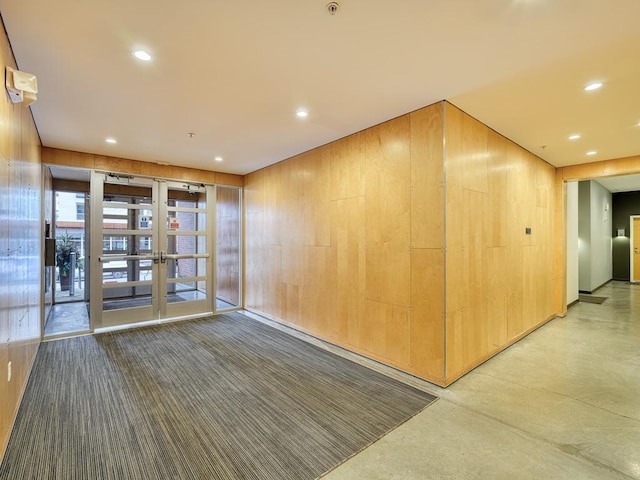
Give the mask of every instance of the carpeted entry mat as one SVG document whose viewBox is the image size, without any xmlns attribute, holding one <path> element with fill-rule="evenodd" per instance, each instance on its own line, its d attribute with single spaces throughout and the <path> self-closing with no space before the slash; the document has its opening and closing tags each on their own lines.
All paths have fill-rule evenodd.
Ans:
<svg viewBox="0 0 640 480">
<path fill-rule="evenodd" d="M 425 408 L 435 397 L 235 313 L 209 318 L 55 341 L 41 344 L 0 472 L 0 479 L 262 479 L 314 479 Z"/>
<path fill-rule="evenodd" d="M 596 296 L 583 294 L 579 294 L 579 301 L 581 302 L 597 304 L 602 304 L 609 297 Z"/>
</svg>

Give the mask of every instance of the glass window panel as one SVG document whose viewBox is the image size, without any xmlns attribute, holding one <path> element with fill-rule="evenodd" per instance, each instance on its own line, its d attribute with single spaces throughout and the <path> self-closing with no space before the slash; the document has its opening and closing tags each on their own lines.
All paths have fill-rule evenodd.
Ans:
<svg viewBox="0 0 640 480">
<path fill-rule="evenodd" d="M 206 213 L 190 212 L 174 211 L 176 212 L 168 212 L 167 217 L 167 229 L 175 231 L 195 231 L 202 232 L 206 231 Z"/>
<path fill-rule="evenodd" d="M 139 253 L 149 253 L 153 250 L 152 245 L 152 237 L 148 236 L 143 236 L 145 237 L 138 237 L 138 249 Z"/>
<path fill-rule="evenodd" d="M 127 252 L 128 242 L 127 237 L 123 236 L 109 235 L 103 235 L 103 254 L 109 254 L 120 253 L 122 254 Z"/>
<path fill-rule="evenodd" d="M 103 230 L 126 230 L 128 227 L 128 222 L 126 218 L 103 218 Z"/>
<path fill-rule="evenodd" d="M 168 254 L 197 254 L 206 253 L 206 236 L 184 235 L 173 235 L 168 237 L 167 238 L 167 245 L 166 249 Z"/>
<path fill-rule="evenodd" d="M 84 220 L 85 218 L 85 207 L 84 203 L 77 203 L 76 206 L 76 219 L 79 220 Z"/>
<path fill-rule="evenodd" d="M 175 204 L 173 204 L 177 207 L 184 208 L 196 208 L 197 206 L 196 202 L 192 200 L 187 201 L 183 200 L 175 200 Z M 178 195 L 182 192 L 178 191 L 173 191 L 173 195 Z"/>
<path fill-rule="evenodd" d="M 102 262 L 103 268 L 103 284 L 112 283 L 120 283 L 138 281 L 149 281 L 153 279 L 152 272 L 152 260 L 113 260 Z"/>
<path fill-rule="evenodd" d="M 176 284 L 176 291 L 181 292 L 189 291 L 191 290 L 195 290 L 196 288 L 196 282 L 182 282 Z"/>
<path fill-rule="evenodd" d="M 175 285 L 174 294 L 179 295 L 181 300 L 186 301 L 201 300 L 206 299 L 206 282 L 204 281 L 202 282 L 186 282 L 180 283 Z"/>
<path fill-rule="evenodd" d="M 186 258 L 188 259 L 167 259 L 167 278 L 172 279 L 189 278 L 191 277 L 204 276 L 205 273 L 199 274 L 199 266 L 195 259 Z"/>
<path fill-rule="evenodd" d="M 137 293 L 135 297 L 130 297 L 131 294 L 122 294 L 122 291 L 132 289 L 111 289 L 105 290 L 103 298 L 104 298 L 103 307 L 104 310 L 115 310 L 125 308 L 152 306 L 151 286 L 146 286 L 144 287 L 136 287 Z"/>
<path fill-rule="evenodd" d="M 207 237 L 205 236 L 200 236 L 196 237 L 196 252 L 200 254 L 208 253 L 207 252 Z"/>
</svg>

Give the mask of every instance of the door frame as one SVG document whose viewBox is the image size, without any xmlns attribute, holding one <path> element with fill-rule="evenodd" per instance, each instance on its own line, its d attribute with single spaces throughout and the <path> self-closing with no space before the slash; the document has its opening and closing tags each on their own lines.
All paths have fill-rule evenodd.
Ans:
<svg viewBox="0 0 640 480">
<path fill-rule="evenodd" d="M 630 277 L 630 283 L 639 283 L 638 281 L 634 281 L 634 254 L 635 256 L 634 249 L 634 219 L 640 219 L 640 215 L 631 215 L 630 218 Z M 637 233 L 640 234 L 640 232 Z"/>
<path fill-rule="evenodd" d="M 153 318 L 135 320 L 135 316 L 128 317 L 122 323 L 105 325 L 103 315 L 103 279 L 101 274 L 100 261 L 103 250 L 102 242 L 103 238 L 102 222 L 103 210 L 104 185 L 109 174 L 107 172 L 91 170 L 91 217 L 96 223 L 95 234 L 91 236 L 90 252 L 95 252 L 90 261 L 96 274 L 92 275 L 90 279 L 91 302 L 90 307 L 90 330 L 94 331 L 102 329 L 121 328 L 126 325 L 156 323 L 178 319 L 167 312 L 166 300 L 162 302 L 157 291 L 167 293 L 167 278 L 160 274 L 165 271 L 159 267 L 158 262 L 165 264 L 167 258 L 182 257 L 182 255 L 169 254 L 164 251 L 154 251 L 154 280 L 151 310 Z M 207 203 L 207 217 L 206 222 L 207 234 L 207 255 L 208 260 L 206 269 L 207 287 L 206 311 L 202 311 L 202 302 L 197 309 L 195 303 L 180 316 L 208 315 L 215 312 L 215 279 L 213 266 L 215 261 L 214 239 L 215 235 L 215 185 L 196 184 L 206 193 Z M 139 180 L 152 187 L 152 209 L 155 226 L 152 233 L 154 250 L 168 237 L 168 228 L 164 221 L 160 221 L 160 211 L 167 213 L 172 207 L 160 208 L 159 202 L 166 203 L 169 188 L 188 190 L 192 182 L 182 182 L 173 180 L 122 174 L 123 183 L 128 184 L 130 179 Z M 111 183 L 120 183 L 118 175 L 110 174 L 116 178 Z M 124 314 L 126 308 L 119 311 Z M 133 307 L 130 313 L 135 313 Z M 154 315 L 159 312 L 157 319 Z"/>
</svg>

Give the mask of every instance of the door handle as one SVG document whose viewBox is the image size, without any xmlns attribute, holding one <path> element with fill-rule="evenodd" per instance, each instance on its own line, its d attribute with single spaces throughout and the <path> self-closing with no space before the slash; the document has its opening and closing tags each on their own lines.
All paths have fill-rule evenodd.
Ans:
<svg viewBox="0 0 640 480">
<path fill-rule="evenodd" d="M 167 258 L 167 254 L 165 252 L 159 251 L 157 252 L 153 252 L 153 263 L 155 264 L 162 263 L 166 263 Z"/>
</svg>

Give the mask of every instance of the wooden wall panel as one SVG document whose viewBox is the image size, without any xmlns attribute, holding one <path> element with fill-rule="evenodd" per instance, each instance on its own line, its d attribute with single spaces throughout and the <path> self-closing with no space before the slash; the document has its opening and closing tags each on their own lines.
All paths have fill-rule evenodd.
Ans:
<svg viewBox="0 0 640 480">
<path fill-rule="evenodd" d="M 311 246 L 305 245 L 303 253 L 303 280 L 301 290 L 301 301 L 299 301 L 299 314 L 298 323 L 306 328 L 324 332 L 329 340 L 335 340 L 332 335 L 335 323 L 333 317 L 334 308 L 333 303 L 335 298 L 334 267 L 331 248 L 327 246 Z"/>
<path fill-rule="evenodd" d="M 411 249 L 411 300 L 410 323 L 410 368 L 413 373 L 423 378 L 427 378 L 439 384 L 443 384 L 445 380 L 444 373 L 444 339 L 445 325 L 444 306 L 445 302 L 444 291 L 444 248 Z"/>
<path fill-rule="evenodd" d="M 435 104 L 246 176 L 247 217 L 246 272 L 247 308 L 441 385 L 448 384 L 547 320 L 557 312 L 557 177 L 555 169 L 448 103 Z M 446 151 L 442 147 L 446 131 Z"/>
<path fill-rule="evenodd" d="M 432 381 L 442 382 L 444 377 L 444 208 L 442 134 L 442 104 L 438 103 L 289 159 L 245 177 L 246 220 L 246 308 L 295 327 L 329 341 Z M 269 248 L 282 249 L 277 261 L 266 252 Z M 281 286 L 278 292 L 264 282 L 278 282 Z"/>
<path fill-rule="evenodd" d="M 402 366 L 406 368 L 410 361 L 410 337 L 409 308 L 386 303 L 378 302 L 366 299 L 365 304 L 365 318 L 368 326 L 361 331 L 362 347 L 365 353 L 384 362 Z"/>
<path fill-rule="evenodd" d="M 411 175 L 410 152 L 410 117 L 406 115 L 367 130 L 363 132 L 366 158 L 365 177 L 366 273 L 366 299 L 372 301 L 392 305 L 408 306 L 410 302 L 410 216 L 411 200 L 409 187 Z"/>
<path fill-rule="evenodd" d="M 228 174 L 218 172 L 145 162 L 136 160 L 105 156 L 59 149 L 42 147 L 42 163 L 46 164 L 99 170 L 111 172 L 171 179 L 240 187 L 244 186 L 244 176 Z"/>
<path fill-rule="evenodd" d="M 365 170 L 365 157 L 362 144 L 363 140 L 361 132 L 338 140 L 328 145 L 330 153 L 330 170 L 331 178 L 330 182 L 331 196 L 331 200 L 345 199 L 364 196 L 365 192 L 364 174 Z"/>
<path fill-rule="evenodd" d="M 306 165 L 313 165 L 313 173 L 307 172 L 306 167 L 301 165 L 303 173 L 300 184 L 302 188 L 301 195 L 297 200 L 303 204 L 304 246 L 330 246 L 331 220 L 331 194 L 330 171 L 331 153 L 329 144 L 302 155 L 298 161 Z M 294 222 L 301 217 L 292 215 Z"/>
<path fill-rule="evenodd" d="M 215 258 L 216 274 L 216 297 L 233 305 L 241 305 L 239 282 L 241 278 L 240 274 L 241 256 L 240 236 L 242 216 L 240 206 L 241 190 L 230 187 L 216 187 L 216 219 L 216 254 Z"/>
<path fill-rule="evenodd" d="M 486 207 L 488 211 L 494 219 L 491 223 L 489 228 L 484 228 L 484 244 L 493 247 L 506 247 L 509 228 L 509 200 L 507 196 L 509 191 L 508 184 L 508 175 L 507 171 L 504 167 L 507 163 L 507 144 L 502 136 L 490 129 L 488 134 L 487 145 L 488 155 L 487 162 L 489 175 L 487 177 L 487 200 Z"/>
<path fill-rule="evenodd" d="M 554 168 L 448 103 L 445 115 L 446 149 L 446 373 L 445 383 L 449 384 L 471 369 L 557 314 L 556 289 L 556 173 Z M 531 227 L 531 235 L 524 233 L 527 227 Z"/>
<path fill-rule="evenodd" d="M 244 189 L 244 212 L 245 216 L 244 237 L 244 277 L 254 279 L 253 287 L 249 290 L 244 288 L 245 305 L 252 305 L 256 308 L 265 312 L 263 299 L 265 247 L 264 241 L 265 217 L 267 212 L 266 201 L 266 170 L 259 170 L 251 175 L 252 182 L 247 182 Z"/>
<path fill-rule="evenodd" d="M 415 374 L 441 384 L 444 382 L 444 333 L 445 329 L 444 302 L 444 220 L 444 175 L 443 124 L 444 102 L 410 113 L 411 131 L 411 239 L 410 358 L 410 367 Z"/>
<path fill-rule="evenodd" d="M 350 345 L 358 345 L 362 334 L 360 326 L 364 319 L 366 272 L 365 225 L 362 220 L 365 216 L 365 208 L 364 195 L 351 198 L 338 199 L 332 202 L 332 236 L 331 241 L 335 273 L 334 326 L 330 333 L 332 339 L 338 343 L 342 341 Z"/>
<path fill-rule="evenodd" d="M 560 168 L 558 170 L 561 176 L 564 181 L 575 181 L 593 179 L 610 176 L 633 174 L 640 173 L 640 156 L 629 157 L 575 165 Z"/>
<path fill-rule="evenodd" d="M 299 198 L 300 191 L 299 184 L 295 178 L 291 178 L 292 165 L 277 164 L 272 168 L 266 169 L 265 212 L 264 222 L 265 227 L 263 231 L 264 236 L 263 241 L 265 245 L 281 245 L 282 228 L 286 228 L 290 237 L 299 237 L 302 233 L 300 221 L 296 219 L 296 206 L 291 204 L 290 198 Z M 276 224 L 281 228 L 274 228 Z M 291 187 L 286 189 L 287 185 Z"/>
<path fill-rule="evenodd" d="M 41 188 L 42 174 L 40 162 L 40 142 L 29 108 L 19 104 L 12 104 L 5 93 L 0 100 L 0 250 L 2 254 L 0 265 L 0 462 L 4 453 L 9 436 L 40 340 L 42 307 L 42 281 L 41 266 L 42 253 Z M 17 68 L 6 35 L 3 31 L 0 35 L 0 59 L 3 72 L 7 66 Z M 11 380 L 7 377 L 11 364 Z"/>
<path fill-rule="evenodd" d="M 411 248 L 429 248 L 442 249 L 444 245 L 444 213 L 442 208 L 444 196 L 443 116 L 443 104 L 439 104 L 410 113 L 411 136 Z"/>
<path fill-rule="evenodd" d="M 468 115 L 462 115 L 462 128 L 463 132 L 462 145 L 463 164 L 462 173 L 463 181 L 462 185 L 465 189 L 483 193 L 488 193 L 488 159 L 489 155 L 488 146 L 489 129 L 483 124 Z"/>
</svg>

